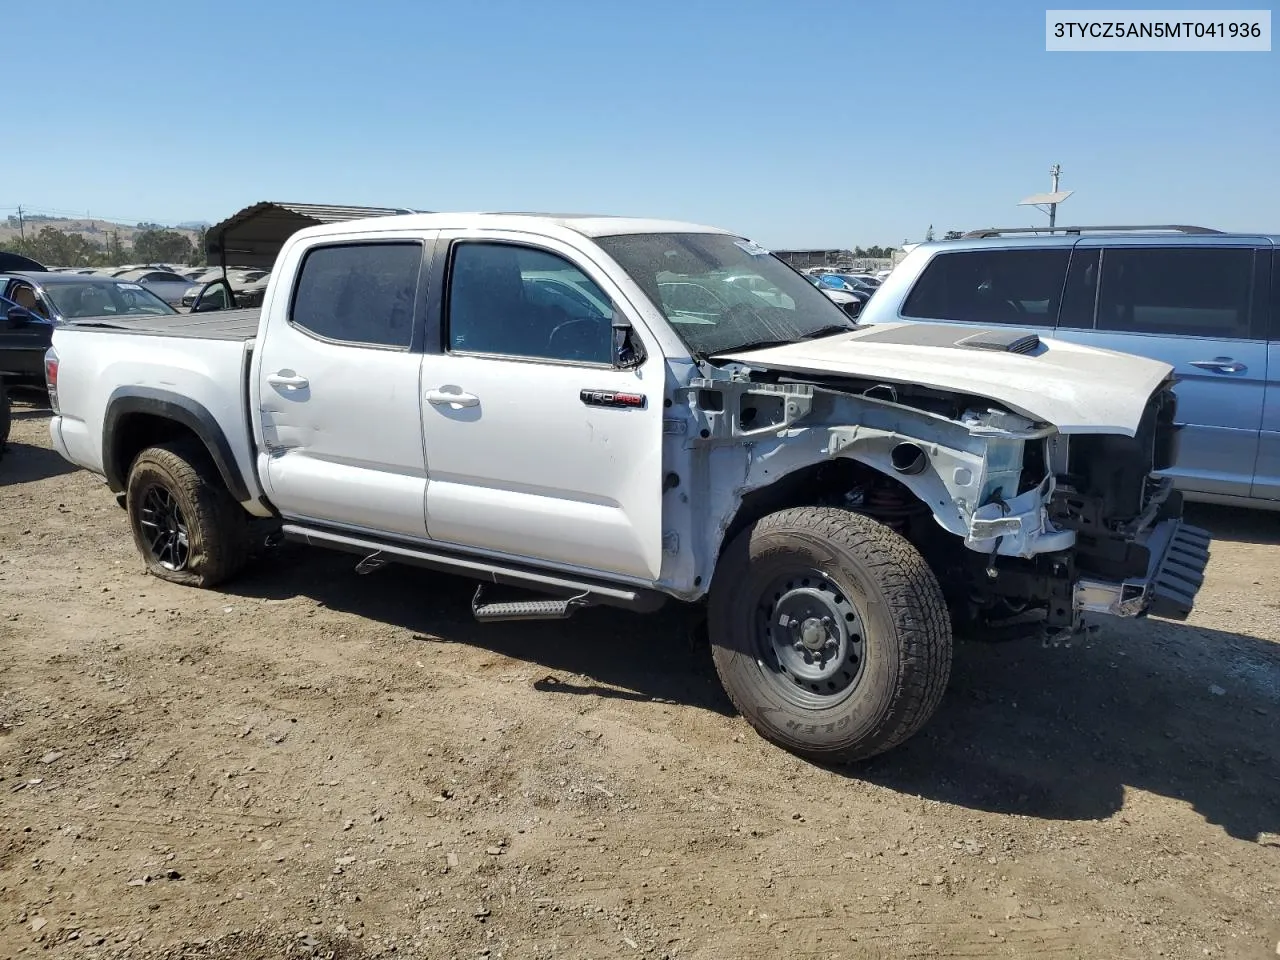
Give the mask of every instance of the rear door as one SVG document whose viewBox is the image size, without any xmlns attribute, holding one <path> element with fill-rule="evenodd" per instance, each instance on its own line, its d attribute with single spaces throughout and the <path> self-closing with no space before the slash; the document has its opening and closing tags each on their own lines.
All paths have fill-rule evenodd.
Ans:
<svg viewBox="0 0 1280 960">
<path fill-rule="evenodd" d="M 428 470 L 427 527 L 432 540 L 497 554 L 644 579 L 659 578 L 662 558 L 662 417 L 666 366 L 654 341 L 646 340 L 646 360 L 636 369 L 624 369 L 614 362 L 611 327 L 613 309 L 622 311 L 642 339 L 648 335 L 607 272 L 574 247 L 552 239 L 497 231 L 468 231 L 465 235 L 442 233 L 439 246 L 446 293 L 438 325 L 423 360 L 422 418 Z M 550 277 L 579 292 L 576 305 L 548 303 L 544 289 Z"/>
<path fill-rule="evenodd" d="M 1259 451 L 1252 493 L 1255 498 L 1280 501 L 1280 249 L 1272 253 L 1269 306 L 1269 353 Z"/>
<path fill-rule="evenodd" d="M 419 399 L 425 260 L 431 237 L 420 231 L 410 234 L 380 233 L 311 244 L 288 251 L 281 275 L 295 277 L 293 289 L 277 289 L 265 308 L 270 318 L 255 361 L 257 415 L 263 446 L 259 453 L 259 471 L 270 499 L 286 518 L 419 539 L 426 538 L 424 515 L 426 484 Z"/>
<path fill-rule="evenodd" d="M 1270 273 L 1269 258 L 1257 254 L 1254 242 L 1197 239 L 1195 244 L 1166 245 L 1096 238 L 1079 240 L 1075 248 L 1057 331 L 1059 338 L 1164 361 L 1172 365 L 1179 380 L 1177 422 L 1182 426 L 1176 465 L 1168 472 L 1184 490 L 1248 498 L 1258 452 L 1267 365 L 1267 343 L 1260 325 Z"/>
</svg>

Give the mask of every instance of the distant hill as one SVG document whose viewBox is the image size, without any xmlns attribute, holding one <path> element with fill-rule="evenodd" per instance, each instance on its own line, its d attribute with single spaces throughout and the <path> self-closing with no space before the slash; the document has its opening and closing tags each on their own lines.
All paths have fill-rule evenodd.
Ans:
<svg viewBox="0 0 1280 960">
<path fill-rule="evenodd" d="M 29 217 L 25 219 L 26 236 L 31 237 L 47 226 L 67 234 L 79 235 L 91 243 L 105 247 L 112 238 L 113 232 L 118 232 L 119 246 L 126 247 L 132 246 L 134 237 L 142 230 L 137 224 L 126 224 L 97 219 L 53 218 Z M 16 239 L 21 235 L 15 217 L 8 220 L 0 220 L 0 244 Z M 188 236 L 194 246 L 198 243 L 198 227 L 193 222 L 172 227 L 163 227 Z M 151 228 L 157 225 L 147 224 Z"/>
</svg>

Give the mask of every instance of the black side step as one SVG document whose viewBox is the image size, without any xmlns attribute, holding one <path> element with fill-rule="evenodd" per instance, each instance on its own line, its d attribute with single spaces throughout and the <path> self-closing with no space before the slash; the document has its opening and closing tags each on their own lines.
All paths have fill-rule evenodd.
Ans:
<svg viewBox="0 0 1280 960">
<path fill-rule="evenodd" d="M 572 597 L 560 597 L 531 600 L 499 602 L 482 602 L 485 586 L 482 582 L 477 587 L 472 603 L 472 612 L 477 621 L 486 622 L 567 619 L 578 609 L 588 605 L 587 596 L 584 592 Z"/>
<path fill-rule="evenodd" d="M 656 591 L 603 581 L 576 577 L 478 557 L 460 555 L 422 546 L 399 543 L 293 523 L 285 523 L 280 530 L 284 538 L 292 541 L 358 554 L 364 557 L 356 572 L 369 573 L 389 562 L 403 563 L 477 579 L 483 582 L 524 588 L 546 595 L 564 594 L 573 599 L 575 605 L 608 605 L 650 613 L 662 607 L 667 597 Z M 561 604 L 560 598 L 532 602 Z M 516 606 L 527 607 L 527 601 Z"/>
<path fill-rule="evenodd" d="M 1180 621 L 1187 619 L 1193 607 L 1196 595 L 1204 582 L 1204 572 L 1210 556 L 1211 536 L 1209 531 L 1180 523 L 1151 582 L 1151 602 L 1148 612 L 1157 616 Z"/>
</svg>

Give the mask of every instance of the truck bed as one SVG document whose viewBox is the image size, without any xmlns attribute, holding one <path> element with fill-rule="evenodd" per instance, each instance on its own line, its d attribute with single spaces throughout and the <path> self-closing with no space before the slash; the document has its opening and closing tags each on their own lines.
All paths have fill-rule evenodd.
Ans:
<svg viewBox="0 0 1280 960">
<path fill-rule="evenodd" d="M 104 445 L 110 420 L 116 429 L 120 417 L 157 416 L 175 418 L 202 438 L 211 451 L 236 470 L 243 482 L 233 491 L 251 513 L 263 513 L 249 428 L 247 376 L 261 309 L 253 309 L 146 317 L 88 317 L 55 326 L 51 340 L 59 361 L 58 389 L 60 414 L 50 424 L 52 444 L 67 460 L 111 480 L 113 472 L 122 480 L 124 465 L 106 459 Z M 116 409 L 117 395 L 124 395 L 125 405 Z"/>
<path fill-rule="evenodd" d="M 66 323 L 65 327 L 96 331 L 209 340 L 242 341 L 253 339 L 257 331 L 262 308 L 255 308 L 197 313 L 185 313 L 164 316 L 102 317 L 77 319 Z"/>
</svg>

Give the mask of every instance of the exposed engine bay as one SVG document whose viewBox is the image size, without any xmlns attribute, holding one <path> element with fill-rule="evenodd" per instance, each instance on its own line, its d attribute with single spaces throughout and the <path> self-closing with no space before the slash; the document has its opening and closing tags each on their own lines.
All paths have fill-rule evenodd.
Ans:
<svg viewBox="0 0 1280 960">
<path fill-rule="evenodd" d="M 1083 614 L 1188 616 L 1207 556 L 1208 535 L 1180 524 L 1181 498 L 1168 480 L 1152 476 L 1174 463 L 1176 399 L 1169 379 L 1150 394 L 1134 436 L 1113 432 L 1063 434 L 1058 428 L 983 397 L 917 385 L 736 365 L 702 367 L 710 376 L 690 382 L 687 401 L 696 427 L 686 445 L 706 452 L 710 474 L 709 535 L 718 539 L 781 503 L 802 502 L 838 506 L 870 515 L 903 535 L 919 549 L 941 581 L 957 623 L 990 624 L 1038 613 L 1050 632 L 1065 635 L 1081 629 Z"/>
</svg>

